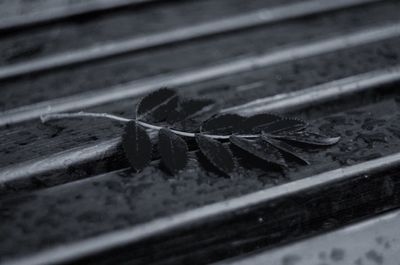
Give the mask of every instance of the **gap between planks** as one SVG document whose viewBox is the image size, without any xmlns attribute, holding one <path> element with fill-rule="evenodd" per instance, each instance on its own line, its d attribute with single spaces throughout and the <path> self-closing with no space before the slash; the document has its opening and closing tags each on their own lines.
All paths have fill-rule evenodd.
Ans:
<svg viewBox="0 0 400 265">
<path fill-rule="evenodd" d="M 318 0 L 310 0 L 302 2 L 272 8 L 268 8 L 247 14 L 235 16 L 228 18 L 173 30 L 125 40 L 112 42 L 105 44 L 62 53 L 57 55 L 47 56 L 42 58 L 3 67 L 0 67 L 0 80 L 19 76 L 41 71 L 46 71 L 75 64 L 84 63 L 96 60 L 103 59 L 123 54 L 166 45 L 173 43 L 186 41 L 212 35 L 226 33 L 231 31 L 242 30 L 247 28 L 313 14 L 325 12 L 368 3 L 380 1 L 381 0 L 338 0 L 334 1 Z"/>
<path fill-rule="evenodd" d="M 184 72 L 161 75 L 149 78 L 139 80 L 107 88 L 41 102 L 5 111 L 0 114 L 0 126 L 26 121 L 32 119 L 37 118 L 44 114 L 77 110 L 103 104 L 130 97 L 136 97 L 155 90 L 162 86 L 171 87 L 181 86 L 224 76 L 231 75 L 277 64 L 287 62 L 362 45 L 400 36 L 400 23 L 399 23 L 365 29 L 337 37 L 333 37 L 308 43 L 290 46 L 255 56 L 250 56 L 230 61 L 230 62 Z"/>
<path fill-rule="evenodd" d="M 290 93 L 285 93 L 263 98 L 230 108 L 222 110 L 222 112 L 233 112 L 245 115 L 250 115 L 265 112 L 282 112 L 296 110 L 306 106 L 310 106 L 318 104 L 322 104 L 327 101 L 335 100 L 359 93 L 375 90 L 384 85 L 400 81 L 400 65 L 398 66 L 374 71 L 337 80 Z M 48 156 L 20 163 L 0 169 L 0 188 L 15 181 L 27 179 L 37 175 L 70 167 L 85 162 L 98 160 L 110 156 L 115 155 L 121 140 L 119 136 L 113 139 L 102 141 L 100 143 L 88 145 L 84 147 L 78 147 Z"/>
<path fill-rule="evenodd" d="M 303 192 L 307 190 L 352 178 L 357 176 L 374 174 L 400 165 L 400 153 L 395 153 L 384 157 L 357 164 L 352 166 L 344 167 L 322 173 L 275 187 L 255 192 L 242 196 L 224 201 L 215 203 L 192 210 L 166 217 L 156 219 L 147 223 L 129 228 L 100 235 L 74 243 L 67 244 L 42 251 L 32 255 L 6 262 L 7 265 L 42 265 L 63 263 L 68 262 L 99 253 L 114 248 L 126 245 L 164 233 L 207 222 L 207 220 L 212 220 L 219 216 L 231 215 L 238 211 L 289 195 Z"/>
</svg>

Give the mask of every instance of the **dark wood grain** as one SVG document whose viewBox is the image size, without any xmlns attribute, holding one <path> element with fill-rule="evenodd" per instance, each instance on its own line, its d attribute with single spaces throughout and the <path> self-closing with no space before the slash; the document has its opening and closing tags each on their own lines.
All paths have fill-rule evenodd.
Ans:
<svg viewBox="0 0 400 265">
<path fill-rule="evenodd" d="M 225 258 L 247 253 L 263 247 L 275 246 L 287 242 L 333 229 L 372 215 L 398 207 L 400 203 L 398 173 L 390 174 L 386 173 L 370 176 L 366 181 L 364 176 L 355 177 L 347 181 L 340 181 L 336 183 L 328 183 L 322 188 L 314 188 L 297 193 L 288 195 L 281 198 L 218 218 L 194 224 L 190 228 L 184 227 L 148 239 L 100 253 L 94 256 L 73 260 L 71 264 L 107 264 L 115 262 L 121 264 L 208 264 Z"/>
<path fill-rule="evenodd" d="M 159 33 L 145 35 L 131 38 L 127 37 L 122 40 L 108 41 L 104 42 L 100 41 L 95 46 L 83 47 L 76 49 L 72 48 L 70 51 L 49 56 L 45 54 L 40 58 L 14 64 L 0 69 L 0 79 L 13 78 L 23 75 L 52 70 L 59 68 L 65 68 L 71 65 L 93 61 L 156 47 L 170 45 L 180 42 L 189 41 L 213 35 L 225 33 L 231 31 L 236 31 L 271 23 L 333 10 L 376 1 L 374 0 L 339 0 L 332 3 L 321 4 L 321 0 L 312 0 L 310 1 L 300 2 L 289 5 L 278 6 L 274 8 L 268 8 L 260 9 L 256 11 L 213 21 L 186 26 L 171 30 L 165 30 Z M 37 45 L 30 50 L 22 50 L 23 56 L 16 57 L 25 57 L 29 55 L 35 54 L 40 56 L 40 52 Z M 207 10 L 221 10 L 230 9 L 238 5 L 234 4 L 220 7 L 214 3 L 222 3 L 213 1 L 214 6 Z M 123 28 L 124 23 L 120 22 L 117 28 Z M 195 9 L 191 13 L 199 12 L 199 8 Z M 95 31 L 96 33 L 101 26 L 97 25 Z M 90 39 L 96 40 L 99 34 Z M 188 16 L 172 16 L 175 17 L 184 18 Z M 130 22 L 127 27 L 132 28 Z M 58 30 L 56 36 L 60 36 Z M 117 35 L 114 29 L 113 34 Z M 52 45 L 56 42 L 52 40 Z M 213 13 L 208 11 L 206 14 Z M 79 45 L 79 41 L 75 42 Z M 78 39 L 82 38 L 80 35 Z"/>
<path fill-rule="evenodd" d="M 3 30 L 0 39 L 0 263 L 22 264 L 208 264 L 261 249 L 265 250 L 333 229 L 399 207 L 400 129 L 399 95 L 400 22 L 397 10 L 400 4 L 394 0 L 380 1 L 368 0 L 340 1 L 333 3 L 350 3 L 352 8 L 310 9 L 311 14 L 304 13 L 263 21 L 270 7 L 287 8 L 294 4 L 319 3 L 319 0 L 302 1 L 296 0 L 242 1 L 236 0 L 170 1 L 139 5 L 129 3 L 129 8 L 113 7 L 29 23 L 29 15 L 13 30 Z M 323 148 L 299 145 L 301 156 L 311 162 L 310 167 L 289 159 L 288 168 L 283 170 L 252 159 L 240 149 L 230 146 L 239 166 L 229 178 L 210 168 L 191 142 L 187 167 L 175 176 L 169 174 L 156 155 L 150 165 L 137 174 L 130 169 L 121 149 L 122 124 L 103 119 L 55 121 L 45 126 L 37 118 L 45 111 L 79 111 L 106 112 L 130 118 L 139 97 L 164 85 L 170 85 L 186 96 L 215 98 L 225 111 L 231 107 L 253 111 L 261 106 L 243 104 L 274 96 L 299 100 L 269 109 L 310 120 L 312 130 L 330 136 L 341 136 L 339 144 Z M 133 39 L 145 43 L 109 54 L 100 52 L 97 57 L 64 63 L 59 55 L 77 54 L 108 43 L 119 45 Z M 320 93 L 308 94 L 308 101 L 289 93 L 311 91 L 316 86 Z M 182 37 L 158 39 L 186 29 Z M 212 21 L 229 25 L 213 32 Z M 195 25 L 204 26 L 206 30 L 197 34 Z M 49 58 L 56 64 L 39 66 Z M 64 1 L 58 0 L 43 13 Z M 0 18 L 0 32 L 4 21 L 7 16 Z M 250 17 L 251 24 L 241 23 Z M 334 92 L 324 98 L 323 93 Z"/>
<path fill-rule="evenodd" d="M 281 1 L 253 1 L 245 3 L 236 0 L 232 1 L 207 1 L 160 1 L 157 5 L 145 8 L 125 8 L 114 11 L 109 11 L 99 15 L 86 16 L 61 23 L 50 23 L 33 30 L 13 31 L 2 35 L 0 47 L 9 51 L 1 51 L 2 65 L 25 62 L 47 56 L 55 55 L 64 52 L 71 52 L 95 46 L 99 46 L 109 43 L 116 43 L 130 39 L 142 37 L 186 27 L 193 24 L 201 24 L 213 20 L 220 19 L 277 5 Z M 76 40 L 71 43 L 71 39 Z M 288 3 L 296 1 L 292 0 Z M 192 14 L 187 16 L 184 14 Z"/>
<path fill-rule="evenodd" d="M 24 1 L 19 0 L 15 1 L 4 0 L 0 2 L 0 14 L 2 17 L 0 20 L 0 32 L 11 32 L 17 30 L 30 30 L 34 27 L 49 23 L 53 23 L 83 16 L 94 15 L 104 12 L 109 12 L 115 9 L 125 8 L 134 6 L 136 7 L 156 2 L 158 0 L 119 0 L 110 2 L 97 0 L 81 1 L 56 0 L 50 1 L 46 0 Z"/>
<path fill-rule="evenodd" d="M 228 264 L 236 265 L 249 264 L 259 265 L 270 264 L 288 264 L 295 262 L 299 265 L 320 264 L 333 264 L 337 263 L 350 264 L 395 264 L 398 260 L 398 255 L 400 236 L 398 228 L 400 220 L 400 210 L 395 210 L 363 220 L 336 230 L 309 238 L 284 246 L 277 247 L 269 250 L 260 250 L 256 253 L 242 258 L 223 261 L 217 265 Z"/>
<path fill-rule="evenodd" d="M 210 67 L 215 65 L 227 63 L 233 60 L 270 52 L 272 55 L 278 51 L 319 40 L 323 40 L 327 37 L 338 37 L 346 33 L 351 35 L 351 32 L 365 29 L 368 26 L 376 26 L 397 21 L 398 17 L 393 6 L 387 6 L 387 11 L 377 12 L 377 8 L 362 9 L 366 12 L 337 11 L 328 15 L 314 16 L 306 20 L 296 20 L 246 31 L 245 32 L 216 36 L 178 45 L 145 51 L 120 58 L 115 58 L 98 62 L 94 64 L 85 64 L 58 71 L 50 72 L 37 75 L 27 76 L 13 80 L 1 82 L 3 96 L 0 102 L 0 109 L 6 110 L 51 99 L 92 91 L 112 90 L 113 87 L 122 84 L 126 84 L 127 88 L 134 85 L 127 82 L 141 80 L 145 78 L 153 79 L 157 76 L 168 74 L 176 75 L 184 71 Z M 325 31 L 328 26 L 331 30 L 329 32 Z M 291 32 L 291 34 L 281 34 L 284 32 Z M 24 97 L 27 92 L 30 97 Z"/>
<path fill-rule="evenodd" d="M 119 171 L 48 189 L 2 199 L 2 221 L 0 229 L 5 239 L 1 242 L 2 256 L 7 257 L 31 253 L 64 243 L 70 243 L 117 229 L 126 228 L 172 214 L 263 189 L 272 188 L 276 185 L 303 178 L 338 168 L 355 164 L 394 153 L 400 148 L 400 139 L 397 133 L 399 121 L 398 106 L 394 103 L 385 102 L 323 118 L 313 123 L 324 134 L 336 133 L 343 138 L 340 143 L 327 149 L 311 149 L 303 154 L 313 165 L 308 167 L 290 163 L 289 171 L 284 175 L 280 172 L 269 169 L 266 173 L 261 165 L 247 160 L 249 168 L 241 168 L 231 180 L 206 171 L 192 158 L 189 162 L 189 167 L 176 180 L 158 168 L 158 161 L 154 162 L 152 167 L 147 168 L 141 174 L 134 174 L 130 171 Z M 347 207 L 353 206 L 347 202 L 333 205 Z M 346 192 L 353 192 L 352 189 L 339 188 Z M 379 190 L 374 189 L 371 201 Z M 338 197 L 337 190 L 331 193 Z M 377 182 L 385 179 L 377 177 Z M 369 213 L 376 212 L 371 209 Z M 311 213 L 317 214 L 318 210 Z M 387 112 L 389 105 L 391 110 Z M 355 196 L 361 193 L 355 192 Z"/>
<path fill-rule="evenodd" d="M 244 103 L 265 96 L 271 96 L 275 94 L 299 90 L 328 81 L 369 70 L 378 69 L 383 66 L 396 63 L 395 56 L 388 59 L 385 55 L 386 53 L 395 54 L 398 41 L 394 39 L 392 48 L 390 42 L 373 44 L 361 48 L 348 50 L 334 54 L 330 54 L 308 59 L 296 61 L 286 64 L 245 73 L 239 75 L 226 77 L 211 81 L 192 85 L 177 89 L 189 95 L 204 96 L 215 98 L 222 98 L 221 106 L 225 108 Z M 121 134 L 122 124 L 101 119 L 87 120 L 69 120 L 52 122 L 45 126 L 37 120 L 1 129 L 4 133 L 1 138 L 4 155 L 0 163 L 3 167 L 10 165 L 31 161 L 37 159 L 44 159 L 49 155 L 78 148 L 82 149 L 89 145 L 95 145 L 115 138 Z M 59 168 L 60 173 L 69 172 L 70 180 L 101 173 L 107 170 L 114 170 L 126 165 L 115 152 L 116 158 L 111 159 L 113 152 L 107 152 L 106 156 L 100 151 L 98 155 L 94 155 L 92 162 L 85 160 L 82 165 L 94 162 L 97 166 L 82 170 L 72 165 Z M 132 118 L 134 107 L 137 100 L 127 99 L 87 110 L 97 112 L 107 112 Z M 348 108 L 353 108 L 355 104 L 351 99 L 347 101 L 340 101 L 339 105 L 323 105 L 304 112 L 304 118 L 316 118 Z M 375 102 L 381 98 L 388 98 L 398 95 L 396 86 L 385 86 L 376 88 L 374 93 L 361 94 L 359 105 Z M 43 185 L 51 185 L 67 181 L 63 178 L 57 177 L 49 178 L 54 172 L 47 177 L 42 175 L 38 184 Z M 240 93 L 240 89 L 255 83 L 262 84 Z M 375 51 L 382 48 L 382 56 L 377 56 L 371 51 Z M 328 73 L 320 69 L 327 67 L 335 70 Z M 227 97 L 227 91 L 238 91 Z M 28 186 L 33 183 L 25 182 L 23 186 Z M 342 66 L 344 62 L 348 62 L 347 67 Z M 96 162 L 100 157 L 107 158 Z M 354 60 L 358 64 L 351 64 Z M 294 115 L 299 116 L 300 112 Z"/>
</svg>

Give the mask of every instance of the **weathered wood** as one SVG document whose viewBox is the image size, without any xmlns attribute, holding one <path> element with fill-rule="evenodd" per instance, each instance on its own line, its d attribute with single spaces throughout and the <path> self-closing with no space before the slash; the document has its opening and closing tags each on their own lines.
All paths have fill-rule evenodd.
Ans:
<svg viewBox="0 0 400 265">
<path fill-rule="evenodd" d="M 58 71 L 29 76 L 1 83 L 3 96 L 0 101 L 3 110 L 10 110 L 2 113 L 0 120 L 4 124 L 14 121 L 19 121 L 30 118 L 46 111 L 50 105 L 54 111 L 64 111 L 72 108 L 65 105 L 73 104 L 77 108 L 102 103 L 135 94 L 136 86 L 163 84 L 178 85 L 184 82 L 192 82 L 250 70 L 256 67 L 261 67 L 325 53 L 335 51 L 390 38 L 398 35 L 399 28 L 394 25 L 382 25 L 383 23 L 397 20 L 396 8 L 392 8 L 387 12 L 379 12 L 375 9 L 370 10 L 370 17 L 364 13 L 354 13 L 338 12 L 327 15 L 315 16 L 306 21 L 302 20 L 272 25 L 264 28 L 257 28 L 243 32 L 211 37 L 191 43 L 185 43 L 171 47 L 146 51 L 140 53 L 86 65 L 81 65 Z M 348 25 L 352 22 L 349 18 L 349 13 L 353 14 L 352 20 L 358 14 L 360 22 L 352 27 L 350 33 L 344 34 L 343 27 L 348 32 Z M 62 100 L 46 102 L 46 99 L 53 99 L 78 94 L 82 95 Z M 35 103 L 39 103 L 27 109 L 13 109 Z M 379 22 L 379 27 L 371 26 L 371 19 Z M 85 104 L 78 102 L 83 97 L 87 99 Z M 140 81 L 146 78 L 151 78 L 145 84 Z M 325 31 L 328 26 L 334 33 Z M 282 32 L 293 32 L 283 36 Z M 24 97 L 28 93 L 31 97 Z M 253 54 L 257 51 L 257 57 Z M 306 31 L 307 35 L 302 34 Z"/>
<path fill-rule="evenodd" d="M 30 28 L 22 24 L 16 31 L 8 31 L 0 36 L 0 110 L 0 177 L 7 193 L 0 192 L 0 263 L 8 261 L 18 264 L 45 264 L 65 262 L 75 264 L 204 264 L 292 241 L 337 227 L 400 206 L 398 170 L 400 166 L 400 119 L 398 97 L 400 24 L 397 1 L 341 0 L 323 6 L 324 0 L 257 0 L 251 1 L 205 0 L 201 1 L 168 1 L 126 9 L 113 7 L 103 12 L 92 10 L 97 16 L 77 15 L 54 18 L 58 23 L 41 22 Z M 291 160 L 285 171 L 260 163 L 231 148 L 242 165 L 227 179 L 203 165 L 197 150 L 191 151 L 188 167 L 176 176 L 168 175 L 156 159 L 139 174 L 130 170 L 118 144 L 122 125 L 102 119 L 57 121 L 51 126 L 41 124 L 36 118 L 43 112 L 82 110 L 111 113 L 127 117 L 132 115 L 138 97 L 163 85 L 173 86 L 187 96 L 204 96 L 218 99 L 224 109 L 240 105 L 241 110 L 277 110 L 312 120 L 312 128 L 324 134 L 343 137 L 337 145 L 324 148 L 302 146 L 301 155 L 312 163 L 306 167 Z M 154 13 L 167 15 L 154 24 Z M 74 55 L 71 61 L 57 55 Z M 136 25 L 141 21 L 146 25 L 140 31 Z M 22 42 L 28 46 L 7 48 Z M 108 54 L 103 47 L 113 47 Z M 98 54 L 92 47 L 99 44 Z"/>
<path fill-rule="evenodd" d="M 11 50 L 11 56 L 3 62 L 6 66 L 0 69 L 0 79 L 9 78 L 40 71 L 51 70 L 60 67 L 67 67 L 73 64 L 83 63 L 160 46 L 170 45 L 178 42 L 187 41 L 232 31 L 236 31 L 279 21 L 342 8 L 372 2 L 376 0 L 338 0 L 334 2 L 328 2 L 321 0 L 302 1 L 275 7 L 276 3 L 263 2 L 259 3 L 253 1 L 239 10 L 236 1 L 230 1 L 213 1 L 209 3 L 204 1 L 184 3 L 180 5 L 168 6 L 174 12 L 168 15 L 168 7 L 161 6 L 158 10 L 153 7 L 150 14 L 142 11 L 138 14 L 132 13 L 127 16 L 123 13 L 103 19 L 105 23 L 101 23 L 98 18 L 94 17 L 95 24 L 87 23 L 77 26 L 79 34 L 75 33 L 71 28 L 70 23 L 66 24 L 66 31 L 60 24 L 56 29 L 58 34 L 54 34 L 54 27 L 49 30 L 41 30 L 38 38 L 28 33 L 21 36 L 10 36 L 11 41 L 4 40 Z M 17 51 L 14 47 L 22 42 L 32 48 L 22 47 L 22 51 Z M 168 18 L 164 21 L 153 22 L 156 15 Z M 21 54 L 28 54 L 31 49 L 29 59 L 21 61 Z M 17 59 L 13 66 L 8 63 L 13 63 L 13 58 Z M 191 16 L 184 16 L 183 13 L 191 13 Z M 77 40 L 70 43 L 71 38 Z M 106 32 L 113 28 L 112 33 Z M 53 44 L 49 48 L 47 43 Z M 233 16 L 237 11 L 239 15 Z"/>
<path fill-rule="evenodd" d="M 158 1 L 156 0 L 123 0 L 109 1 L 95 0 L 79 1 L 57 0 L 36 0 L 32 1 L 8 0 L 2 0 L 0 3 L 0 14 L 2 18 L 0 20 L 0 32 L 9 31 L 38 25 L 48 23 L 55 22 L 73 17 L 76 17 L 84 15 L 93 15 L 100 12 L 105 11 L 132 6 L 136 6 Z"/>
<path fill-rule="evenodd" d="M 58 184 L 68 181 L 74 180 L 76 175 L 80 178 L 85 177 L 82 174 L 68 174 L 68 179 L 64 177 L 66 169 L 73 172 L 75 168 L 79 171 L 79 167 L 87 167 L 84 165 L 96 164 L 97 170 L 89 172 L 92 174 L 97 174 L 102 173 L 102 170 L 114 170 L 127 165 L 120 147 L 120 140 L 118 136 L 110 140 L 90 145 L 79 146 L 69 150 L 57 153 L 49 153 L 50 156 L 43 156 L 0 169 L 0 186 L 3 186 L 3 193 L 9 185 L 15 190 L 35 188 L 38 183 L 46 186 Z M 312 106 L 326 106 L 323 104 L 327 101 L 337 106 L 313 114 L 314 118 L 324 116 L 330 113 L 347 108 L 346 104 L 346 100 L 342 100 L 347 96 L 358 97 L 361 103 L 373 102 L 376 96 L 382 97 L 383 93 L 387 99 L 397 94 L 395 86 L 391 89 L 383 87 L 386 85 L 391 85 L 394 76 L 396 80 L 400 78 L 396 68 L 383 71 L 379 71 L 332 82 L 314 87 L 286 94 L 281 94 L 273 96 L 273 101 L 266 105 L 264 101 L 271 98 L 261 99 L 264 104 L 259 104 L 260 99 L 255 101 L 256 104 L 245 104 L 230 108 L 224 110 L 234 111 L 246 115 L 251 115 L 256 113 L 264 112 L 266 107 L 268 111 L 277 112 L 299 110 L 296 115 L 301 115 L 305 107 L 307 110 Z M 305 104 L 304 100 L 312 99 L 312 104 Z M 354 103 L 351 100 L 350 106 L 355 107 Z M 90 121 L 90 123 L 97 124 L 96 120 Z M 33 179 L 37 184 L 32 183 Z M 377 94 L 372 92 L 376 90 Z M 114 161 L 120 161 L 118 164 Z"/>
<path fill-rule="evenodd" d="M 386 85 L 394 84 L 400 81 L 400 68 L 396 66 L 396 67 L 379 70 L 353 76 L 318 85 L 308 88 L 257 99 L 243 104 L 222 110 L 222 112 L 240 112 L 244 115 L 248 114 L 249 115 L 256 113 L 271 112 L 284 112 L 288 113 L 307 108 L 311 108 L 325 103 L 360 95 L 361 94 L 371 92 Z"/>
<path fill-rule="evenodd" d="M 2 36 L 2 48 L 11 49 L 8 61 L 6 53 L 3 59 L 3 63 L 19 63 L 28 62 L 34 59 L 40 59 L 66 52 L 70 54 L 78 51 L 85 58 L 89 47 L 97 46 L 97 50 L 102 51 L 105 44 L 113 45 L 102 52 L 109 52 L 109 48 L 114 50 L 118 47 L 132 46 L 132 43 L 141 44 L 153 43 L 155 39 L 161 39 L 153 37 L 167 31 L 171 31 L 183 28 L 188 28 L 188 24 L 202 25 L 208 21 L 212 21 L 242 13 L 250 12 L 256 9 L 271 6 L 268 1 L 258 1 L 243 5 L 243 10 L 238 10 L 238 0 L 231 2 L 237 5 L 229 5 L 227 0 L 217 1 L 171 1 L 162 5 L 158 5 L 151 8 L 131 9 L 125 9 L 114 12 L 109 12 L 101 16 L 89 16 L 84 19 L 55 24 L 49 24 L 32 31 L 18 31 Z M 24 52 L 24 47 L 17 47 L 22 42 L 35 43 L 29 45 L 43 47 L 39 51 L 21 59 L 17 54 Z M 12 59 L 13 54 L 17 55 L 14 62 Z M 185 16 L 186 12 L 193 16 Z M 50 42 L 54 45 L 45 45 Z M 50 61 L 57 61 L 55 58 Z M 56 30 L 60 34 L 55 34 Z M 72 44 L 71 39 L 75 40 Z"/>
<path fill-rule="evenodd" d="M 146 239 L 121 246 L 107 251 L 95 252 L 90 255 L 79 258 L 72 253 L 74 258 L 68 264 L 104 264 L 125 262 L 139 264 L 207 264 L 224 258 L 246 253 L 263 247 L 274 246 L 342 226 L 359 219 L 365 218 L 385 211 L 398 208 L 400 201 L 398 172 L 392 175 L 369 175 L 366 182 L 364 176 L 353 176 L 346 181 L 323 182 L 317 184 L 324 184 L 324 188 L 312 186 L 308 189 L 300 189 L 298 193 L 292 194 L 287 186 L 282 186 L 286 195 L 261 205 L 246 205 L 248 208 L 231 213 L 226 216 L 218 216 L 214 219 L 210 215 L 208 220 L 193 220 L 192 226 L 181 226 L 173 231 L 168 231 Z"/>
<path fill-rule="evenodd" d="M 393 32 L 400 33 L 398 25 L 387 28 L 374 30 L 368 30 L 344 39 L 329 39 L 325 41 L 313 43 L 310 45 L 300 46 L 293 49 L 284 50 L 279 53 L 268 53 L 261 56 L 240 59 L 229 63 L 176 74 L 158 76 L 158 78 L 146 79 L 97 91 L 92 91 L 80 94 L 42 102 L 18 108 L 3 112 L 0 117 L 0 125 L 8 125 L 36 118 L 43 114 L 49 113 L 70 111 L 99 105 L 125 98 L 140 95 L 146 91 L 150 92 L 160 87 L 160 84 L 171 87 L 181 86 L 227 75 L 233 75 L 242 72 L 248 71 L 254 68 L 270 66 L 279 63 L 283 63 L 295 57 L 300 59 L 318 55 L 327 52 L 331 52 L 350 46 L 356 46 L 368 43 L 374 38 L 373 42 L 380 37 L 385 38 L 392 37 Z M 335 48 L 331 51 L 332 46 Z"/>
<path fill-rule="evenodd" d="M 276 66 L 218 79 L 203 83 L 193 84 L 178 89 L 194 94 L 216 98 L 223 98 L 222 107 L 230 107 L 234 104 L 242 104 L 248 101 L 265 96 L 273 96 L 279 93 L 289 92 L 318 84 L 337 78 L 345 77 L 350 73 L 354 74 L 369 69 L 379 69 L 383 66 L 392 64 L 396 62 L 398 42 L 394 41 L 392 49 L 389 42 L 379 43 L 344 51 L 338 54 L 329 54 Z M 34 163 L 42 161 L 53 161 L 53 157 L 46 158 L 46 156 L 65 151 L 65 158 L 80 152 L 89 145 L 99 145 L 99 149 L 93 153 L 93 159 L 103 157 L 103 152 L 113 147 L 100 142 L 116 137 L 121 134 L 121 124 L 99 119 L 93 120 L 73 120 L 54 122 L 48 125 L 42 125 L 39 120 L 35 120 L 15 126 L 5 127 L 0 130 L 3 158 L 0 162 L 3 168 L 8 165 L 14 165 L 22 170 L 26 167 L 17 163 Z M 105 170 L 114 170 L 126 164 L 122 163 L 108 162 L 119 158 L 111 159 L 108 154 L 106 159 L 97 163 L 95 168 L 86 173 L 72 165 L 79 161 L 68 159 L 67 168 L 70 173 L 70 180 L 101 173 Z M 88 111 L 107 112 L 128 117 L 133 115 L 135 99 L 127 99 L 110 104 L 90 109 Z M 51 174 L 54 178 L 41 177 L 44 182 L 37 181 L 38 184 L 47 185 L 64 182 L 66 178 L 59 178 Z M 377 87 L 377 94 L 386 97 L 396 95 L 396 89 Z M 332 106 L 327 109 L 312 113 L 314 119 L 333 111 Z M 253 82 L 262 84 L 247 91 L 243 95 L 240 91 Z M 378 80 L 387 74 L 390 82 L 391 71 L 378 70 L 384 75 L 377 75 Z M 5 173 L 2 178 L 8 178 L 15 175 L 5 168 L 1 173 Z M 374 101 L 376 93 L 365 97 L 364 103 Z M 230 97 L 226 97 L 226 89 L 239 91 Z M 320 70 L 330 67 L 337 69 L 328 74 Z M 372 52 L 382 48 L 382 55 L 378 57 Z M 66 168 L 58 167 L 62 175 Z M 24 186 L 29 186 L 33 183 L 26 182 Z M 387 58 L 385 54 L 391 54 L 392 58 Z M 348 67 L 340 67 L 346 62 Z M 340 108 L 347 108 L 342 103 Z M 354 106 L 354 101 L 348 107 Z M 221 89 L 208 89 L 212 87 Z M 351 63 L 357 60 L 357 64 Z M 338 106 L 335 110 L 341 110 Z M 61 165 L 65 164 L 60 160 Z M 92 159 L 89 163 L 94 163 Z M 34 175 L 32 170 L 28 170 Z"/>
<path fill-rule="evenodd" d="M 288 245 L 264 251 L 258 251 L 258 253 L 234 260 L 229 260 L 218 263 L 218 265 L 228 264 L 233 265 L 242 265 L 251 264 L 255 265 L 276 264 L 294 264 L 299 265 L 322 264 L 395 264 L 399 261 L 400 237 L 400 230 L 398 229 L 400 221 L 400 210 L 395 210 L 339 229 L 329 233 L 323 234 Z M 334 220 L 327 220 L 328 223 Z"/>
<path fill-rule="evenodd" d="M 128 171 L 119 171 L 64 185 L 24 195 L 2 199 L 1 204 L 2 221 L 0 227 L 4 239 L 0 243 L 3 257 L 10 257 L 34 252 L 68 242 L 77 242 L 85 238 L 122 228 L 144 223 L 153 219 L 216 202 L 280 184 L 304 178 L 338 168 L 338 166 L 349 166 L 394 153 L 400 149 L 400 138 L 396 133 L 399 123 L 398 106 L 387 102 L 366 108 L 362 108 L 320 119 L 313 124 L 325 134 L 335 132 L 342 137 L 341 143 L 324 150 L 309 149 L 304 156 L 312 162 L 312 166 L 306 168 L 292 163 L 284 177 L 279 171 L 265 171 L 256 169 L 261 165 L 254 165 L 249 161 L 253 169 L 241 169 L 233 179 L 222 178 L 212 173 L 202 170 L 202 166 L 192 159 L 188 168 L 176 179 L 170 177 L 158 169 L 157 162 L 138 175 Z M 358 203 L 359 210 L 364 201 L 359 196 L 361 191 L 353 192 L 355 186 L 353 180 L 343 185 L 351 185 L 352 188 L 336 187 L 342 191 L 329 193 L 344 199 L 353 194 L 357 198 L 341 203 L 325 195 L 319 198 L 338 207 L 346 208 Z M 377 183 L 366 181 L 365 197 L 378 202 L 376 195 L 381 193 Z M 387 201 L 378 204 L 380 208 L 392 205 Z M 369 180 L 384 181 L 385 178 L 378 176 Z M 375 213 L 371 208 L 362 215 Z M 364 185 L 365 176 L 362 176 L 360 184 Z M 316 198 L 308 193 L 301 193 L 305 196 Z M 388 111 L 387 107 L 392 105 L 394 109 Z M 350 220 L 356 216 L 346 215 Z M 322 221 L 327 216 L 320 216 Z M 317 210 L 311 214 L 319 214 Z M 267 221 L 268 212 L 264 216 Z M 356 212 L 354 207 L 350 212 Z M 393 188 L 395 193 L 399 189 Z M 278 220 L 270 216 L 271 220 Z"/>
</svg>

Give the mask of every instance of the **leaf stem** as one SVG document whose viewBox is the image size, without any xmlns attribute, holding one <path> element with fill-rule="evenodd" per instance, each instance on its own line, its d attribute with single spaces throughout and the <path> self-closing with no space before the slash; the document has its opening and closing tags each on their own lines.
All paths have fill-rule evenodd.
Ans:
<svg viewBox="0 0 400 265">
<path fill-rule="evenodd" d="M 149 129 L 159 130 L 165 127 L 150 124 L 136 119 L 129 119 L 110 114 L 104 113 L 94 113 L 86 112 L 80 111 L 82 112 L 70 113 L 60 113 L 44 114 L 40 116 L 42 123 L 45 123 L 52 120 L 67 119 L 80 118 L 84 117 L 101 118 L 105 118 L 117 121 L 126 123 L 130 121 L 135 121 L 142 126 Z M 191 133 L 172 129 L 169 129 L 174 133 L 181 136 L 190 137 L 195 137 L 196 135 L 195 133 Z M 221 135 L 201 134 L 214 139 L 229 139 L 230 135 Z M 245 138 L 256 138 L 260 136 L 259 134 L 244 134 L 242 135 L 236 135 L 234 136 Z"/>
</svg>

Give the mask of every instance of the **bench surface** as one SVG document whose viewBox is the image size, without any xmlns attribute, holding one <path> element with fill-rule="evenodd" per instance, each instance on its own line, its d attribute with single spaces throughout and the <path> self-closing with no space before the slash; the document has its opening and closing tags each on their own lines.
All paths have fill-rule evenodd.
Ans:
<svg viewBox="0 0 400 265">
<path fill-rule="evenodd" d="M 400 204 L 400 185 L 398 169 L 400 164 L 400 31 L 399 2 L 394 0 L 200 0 L 141 0 L 89 1 L 45 0 L 23 1 L 0 0 L 0 264 L 220 264 L 306 264 L 310 261 L 323 264 L 364 264 L 397 261 L 400 235 L 394 232 L 399 220 L 397 209 Z M 128 118 L 134 116 L 135 106 L 143 95 L 167 85 L 185 96 L 216 99 L 222 109 L 247 114 L 270 112 L 308 120 L 312 129 L 326 135 L 342 137 L 338 144 L 325 148 L 306 148 L 298 151 L 312 163 L 307 166 L 292 160 L 285 171 L 255 166 L 240 168 L 230 178 L 209 170 L 197 160 L 196 150 L 191 151 L 188 166 L 176 177 L 165 172 L 156 157 L 149 167 L 138 173 L 130 168 L 121 148 L 123 124 L 105 119 L 69 119 L 41 123 L 40 116 L 47 113 L 86 111 L 113 114 Z"/>
</svg>

